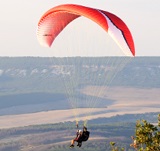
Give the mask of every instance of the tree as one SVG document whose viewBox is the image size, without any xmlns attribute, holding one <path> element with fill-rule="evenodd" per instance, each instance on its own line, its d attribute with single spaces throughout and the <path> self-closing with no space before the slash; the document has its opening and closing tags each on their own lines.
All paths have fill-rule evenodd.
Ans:
<svg viewBox="0 0 160 151">
<path fill-rule="evenodd" d="M 135 134 L 135 138 L 133 137 L 132 136 L 133 142 L 130 146 L 134 148 L 135 150 L 140 151 L 160 151 L 160 113 L 158 116 L 158 124 L 157 126 L 153 124 L 149 123 L 145 120 L 138 120 L 136 124 Z"/>
</svg>

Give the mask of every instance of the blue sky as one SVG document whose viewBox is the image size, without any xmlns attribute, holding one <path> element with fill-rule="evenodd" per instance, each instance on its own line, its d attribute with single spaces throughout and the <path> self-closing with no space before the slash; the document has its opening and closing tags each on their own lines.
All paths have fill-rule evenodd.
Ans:
<svg viewBox="0 0 160 151">
<path fill-rule="evenodd" d="M 0 16 L 1 20 L 0 29 L 0 56 L 45 56 L 52 48 L 54 51 L 54 47 L 50 48 L 45 48 L 39 45 L 37 40 L 36 33 L 37 24 L 40 18 L 43 14 L 45 12 L 49 9 L 55 6 L 60 4 L 71 3 L 89 6 L 90 7 L 99 8 L 113 13 L 120 17 L 128 26 L 133 36 L 135 44 L 136 52 L 136 56 L 160 56 L 160 48 L 159 44 L 160 34 L 160 0 L 129 0 L 131 1 L 125 0 L 65 0 L 30 0 L 0 0 Z M 90 29 L 83 29 L 86 30 L 92 30 L 90 31 L 95 33 L 100 31 L 94 30 L 94 27 Z M 102 44 L 100 49 L 104 49 Z"/>
</svg>

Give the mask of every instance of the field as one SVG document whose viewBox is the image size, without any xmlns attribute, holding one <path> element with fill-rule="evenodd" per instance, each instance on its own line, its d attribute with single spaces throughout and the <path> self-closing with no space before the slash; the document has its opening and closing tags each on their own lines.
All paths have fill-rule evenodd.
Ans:
<svg viewBox="0 0 160 151">
<path fill-rule="evenodd" d="M 97 87 L 89 86 L 82 90 L 82 93 L 89 94 L 87 95 L 92 95 L 104 98 L 111 100 L 115 100 L 110 104 L 109 104 L 103 108 L 95 108 L 89 109 L 85 108 L 77 109 L 57 110 L 53 110 L 34 113 L 25 114 L 13 115 L 8 115 L 0 116 L 0 128 L 8 128 L 25 126 L 32 125 L 51 123 L 56 123 L 68 121 L 74 121 L 75 119 L 74 115 L 77 114 L 79 115 L 78 120 L 83 120 L 87 117 L 89 119 L 93 119 L 105 117 L 109 117 L 117 115 L 132 114 L 144 113 L 155 112 L 159 112 L 160 106 L 159 97 L 160 99 L 160 88 L 146 89 L 137 88 L 129 87 L 109 87 L 111 88 L 103 87 Z M 100 90 L 98 94 L 97 89 Z M 84 115 L 87 114 L 87 116 Z"/>
</svg>

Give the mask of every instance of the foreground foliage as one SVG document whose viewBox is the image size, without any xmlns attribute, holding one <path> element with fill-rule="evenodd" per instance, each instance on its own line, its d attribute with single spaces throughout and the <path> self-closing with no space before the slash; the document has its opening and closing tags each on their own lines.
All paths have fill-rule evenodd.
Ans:
<svg viewBox="0 0 160 151">
<path fill-rule="evenodd" d="M 138 120 L 136 124 L 136 131 L 135 135 L 136 135 L 135 141 L 136 145 L 134 146 L 133 146 L 136 150 L 143 151 L 160 151 L 160 113 L 158 116 L 158 126 L 156 126 L 153 124 L 149 123 L 145 120 Z"/>
<path fill-rule="evenodd" d="M 137 150 L 142 151 L 160 151 L 160 113 L 158 116 L 158 125 L 156 126 L 153 124 L 149 123 L 145 120 L 138 120 L 136 124 L 135 137 L 136 135 L 134 142 L 133 141 L 133 146 L 131 145 L 133 147 Z M 134 140 L 134 137 L 133 138 Z"/>
<path fill-rule="evenodd" d="M 129 145 L 137 151 L 160 151 L 160 113 L 158 116 L 158 124 L 156 127 L 155 125 L 150 123 L 145 120 L 137 120 L 135 132 L 135 137 L 133 136 L 131 136 L 133 143 Z M 123 147 L 117 147 L 115 142 L 110 142 L 111 150 L 114 151 L 125 151 L 125 148 Z"/>
</svg>

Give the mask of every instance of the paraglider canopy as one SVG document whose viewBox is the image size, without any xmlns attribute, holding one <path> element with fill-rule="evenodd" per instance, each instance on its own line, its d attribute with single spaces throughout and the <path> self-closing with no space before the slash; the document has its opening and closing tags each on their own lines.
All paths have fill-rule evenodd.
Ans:
<svg viewBox="0 0 160 151">
<path fill-rule="evenodd" d="M 61 78 L 60 82 L 63 82 L 64 87 L 61 90 L 65 89 L 68 98 L 67 99 L 71 107 L 76 120 L 76 126 L 78 129 L 78 122 L 80 118 L 84 121 L 84 125 L 87 126 L 87 121 L 90 117 L 91 113 L 95 113 L 92 110 L 97 108 L 98 104 L 103 101 L 100 96 L 103 95 L 104 87 L 108 89 L 108 86 L 121 69 L 129 62 L 132 57 L 128 57 L 129 59 L 119 57 L 115 57 L 115 53 L 113 53 L 113 57 L 108 56 L 109 48 L 107 43 L 107 49 L 103 44 L 102 50 L 100 50 L 98 43 L 99 38 L 97 32 L 93 32 L 93 30 L 90 31 L 95 33 L 91 35 L 86 33 L 82 36 L 75 35 L 79 32 L 83 32 L 85 28 L 78 27 L 78 32 L 74 32 L 73 28 L 69 28 L 69 32 L 65 33 L 66 26 L 73 27 L 74 23 L 79 20 L 77 18 L 85 19 L 92 22 L 97 28 L 102 30 L 104 35 L 111 37 L 114 44 L 117 43 L 119 47 L 120 52 L 124 51 L 125 56 L 135 56 L 135 51 L 134 42 L 130 31 L 126 24 L 118 16 L 106 11 L 102 10 L 74 4 L 64 4 L 52 8 L 45 13 L 40 19 L 38 23 L 37 37 L 41 45 L 49 47 L 53 44 L 55 49 L 56 47 L 56 37 L 58 42 L 61 38 L 62 41 L 58 43 L 60 47 L 63 46 L 63 49 L 58 49 L 52 52 L 58 52 L 61 55 L 56 55 L 56 53 L 53 55 L 54 57 L 58 56 L 58 58 L 53 58 L 53 61 L 56 61 L 55 65 L 59 65 L 61 70 L 58 74 L 58 78 Z M 89 133 L 90 132 L 86 131 L 85 141 L 89 138 Z M 58 36 L 61 32 L 66 34 L 68 37 Z M 84 37 L 85 43 L 80 40 L 80 37 Z M 98 51 L 102 51 L 104 52 L 99 55 Z M 99 49 L 94 49 L 95 44 Z M 86 27 L 87 31 L 90 30 L 87 25 Z M 72 37 L 71 33 L 72 33 L 77 37 Z M 95 38 L 96 41 L 92 42 Z M 70 36 L 71 34 L 71 38 L 67 38 Z M 105 39 L 104 41 L 105 45 L 106 43 Z M 89 39 L 86 38 L 89 36 Z M 91 46 L 91 50 L 89 49 Z"/>
<path fill-rule="evenodd" d="M 83 16 L 95 22 L 96 23 L 106 31 L 114 40 L 118 45 L 124 52 L 127 55 L 131 56 L 135 56 L 135 49 L 133 39 L 131 33 L 126 25 L 120 18 L 113 14 L 109 12 L 102 10 L 88 7 L 74 4 L 63 4 L 65 5 L 61 5 L 54 7 L 46 12 L 41 18 L 38 24 L 38 27 L 37 36 L 40 43 L 45 46 L 51 46 L 53 42 L 55 39 L 64 28 L 71 22 L 77 18 L 81 16 Z"/>
</svg>

